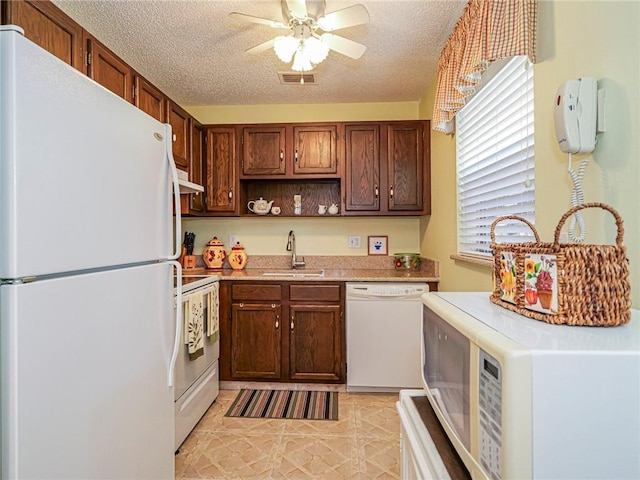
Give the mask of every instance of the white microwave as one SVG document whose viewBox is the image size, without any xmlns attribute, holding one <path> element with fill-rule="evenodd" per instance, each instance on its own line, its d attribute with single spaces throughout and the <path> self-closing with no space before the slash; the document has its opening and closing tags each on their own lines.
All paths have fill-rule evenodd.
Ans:
<svg viewBox="0 0 640 480">
<path fill-rule="evenodd" d="M 580 327 L 548 324 L 521 316 L 489 302 L 489 293 L 471 293 L 436 292 L 423 294 L 422 358 L 425 393 L 451 442 L 474 479 L 640 479 L 640 312 L 634 310 L 630 324 L 614 327 Z"/>
</svg>

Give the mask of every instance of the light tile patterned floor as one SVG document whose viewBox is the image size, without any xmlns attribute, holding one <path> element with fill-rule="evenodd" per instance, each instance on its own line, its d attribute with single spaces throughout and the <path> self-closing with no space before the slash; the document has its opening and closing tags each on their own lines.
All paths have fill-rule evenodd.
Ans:
<svg viewBox="0 0 640 480">
<path fill-rule="evenodd" d="M 395 406 L 398 394 L 339 393 L 339 421 L 320 421 L 230 418 L 224 416 L 238 392 L 234 390 L 221 390 L 218 398 L 181 447 L 176 459 L 176 480 L 209 479 L 321 479 L 325 480 L 350 479 L 359 480 L 399 478 L 399 421 Z"/>
</svg>

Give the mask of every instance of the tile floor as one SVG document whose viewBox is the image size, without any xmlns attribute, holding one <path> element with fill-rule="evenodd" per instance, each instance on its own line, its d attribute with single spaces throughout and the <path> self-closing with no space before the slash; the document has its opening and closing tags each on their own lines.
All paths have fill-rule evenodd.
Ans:
<svg viewBox="0 0 640 480">
<path fill-rule="evenodd" d="M 395 406 L 399 394 L 339 393 L 339 421 L 329 421 L 229 418 L 224 416 L 237 394 L 237 390 L 221 390 L 218 398 L 182 445 L 176 457 L 176 480 L 209 479 L 357 479 L 399 479 L 399 421 Z"/>
</svg>

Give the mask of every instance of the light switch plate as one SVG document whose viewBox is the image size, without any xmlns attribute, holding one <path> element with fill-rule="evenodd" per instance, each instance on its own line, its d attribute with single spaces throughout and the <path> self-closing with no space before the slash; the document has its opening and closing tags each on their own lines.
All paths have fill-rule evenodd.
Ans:
<svg viewBox="0 0 640 480">
<path fill-rule="evenodd" d="M 350 235 L 348 238 L 348 247 L 351 248 L 360 248 L 361 246 L 361 236 L 357 235 Z"/>
</svg>

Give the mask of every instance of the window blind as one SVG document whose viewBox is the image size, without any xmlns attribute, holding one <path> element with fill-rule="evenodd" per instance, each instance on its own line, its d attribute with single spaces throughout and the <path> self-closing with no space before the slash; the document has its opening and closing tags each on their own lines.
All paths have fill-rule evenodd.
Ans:
<svg viewBox="0 0 640 480">
<path fill-rule="evenodd" d="M 505 215 L 518 215 L 533 223 L 535 218 L 533 70 L 527 56 L 517 56 L 503 66 L 456 115 L 456 135 L 458 194 L 458 254 L 491 256 L 490 226 L 497 217 Z M 533 234 L 527 225 L 522 222 L 511 220 L 501 222 L 495 230 L 496 242 L 508 242 L 535 241 Z"/>
</svg>

